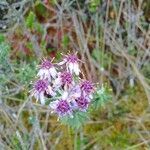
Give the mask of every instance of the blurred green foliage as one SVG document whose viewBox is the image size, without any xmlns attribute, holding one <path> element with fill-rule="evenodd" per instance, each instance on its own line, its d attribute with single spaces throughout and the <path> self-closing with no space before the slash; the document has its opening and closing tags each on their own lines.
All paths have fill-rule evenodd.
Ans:
<svg viewBox="0 0 150 150">
<path fill-rule="evenodd" d="M 93 49 L 92 53 L 92 57 L 99 63 L 100 66 L 101 64 L 101 67 L 105 68 L 105 69 L 109 67 L 112 63 L 113 60 L 112 59 L 110 54 L 109 53 L 105 53 L 100 49 Z"/>
<path fill-rule="evenodd" d="M 5 37 L 2 35 L 0 35 L 0 71 L 0 83 L 1 91 L 7 91 L 8 94 L 10 89 L 14 87 L 18 85 L 18 86 L 20 85 L 29 87 L 31 82 L 36 74 L 36 67 L 37 63 L 36 61 L 32 61 L 27 63 L 23 62 L 20 60 L 18 61 L 17 59 L 15 60 L 11 58 L 11 48 L 10 43 L 9 45 L 7 41 L 6 43 Z"/>
<path fill-rule="evenodd" d="M 29 64 L 24 64 L 19 66 L 19 71 L 17 75 L 18 79 L 20 82 L 21 83 L 27 86 L 29 86 L 30 83 L 36 75 L 36 67 L 37 63 L 35 62 L 33 62 Z"/>
</svg>

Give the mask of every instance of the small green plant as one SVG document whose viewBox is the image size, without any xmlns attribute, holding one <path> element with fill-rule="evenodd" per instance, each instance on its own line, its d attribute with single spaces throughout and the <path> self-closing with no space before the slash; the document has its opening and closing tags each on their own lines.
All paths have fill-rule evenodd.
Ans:
<svg viewBox="0 0 150 150">
<path fill-rule="evenodd" d="M 30 11 L 30 12 L 26 19 L 26 26 L 31 29 L 35 28 L 34 27 L 35 20 L 36 18 L 34 12 Z"/>
<path fill-rule="evenodd" d="M 89 116 L 89 108 L 93 106 L 97 109 L 103 105 L 110 98 L 105 87 L 103 86 L 99 89 L 97 88 L 95 84 L 88 80 L 82 79 L 80 77 L 81 71 L 79 67 L 79 65 L 80 59 L 78 59 L 77 54 L 67 54 L 69 55 L 65 55 L 62 61 L 58 63 L 53 64 L 51 60 L 45 59 L 43 60 L 40 66 L 40 68 L 37 74 L 38 78 L 35 82 L 31 91 L 31 96 L 34 96 L 37 101 L 40 101 L 41 105 L 49 105 L 49 110 L 50 108 L 51 112 L 57 114 L 59 120 L 63 123 L 68 125 L 72 128 L 74 129 L 78 129 L 88 120 Z"/>
</svg>

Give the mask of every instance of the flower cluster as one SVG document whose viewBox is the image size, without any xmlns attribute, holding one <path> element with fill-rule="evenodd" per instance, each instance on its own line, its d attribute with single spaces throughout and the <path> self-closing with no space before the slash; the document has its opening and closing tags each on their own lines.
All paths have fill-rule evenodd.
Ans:
<svg viewBox="0 0 150 150">
<path fill-rule="evenodd" d="M 79 67 L 79 63 L 80 61 L 77 56 L 77 54 L 67 54 L 69 55 L 64 55 L 64 57 L 62 61 L 58 63 L 51 63 L 53 62 L 47 59 L 44 59 L 39 66 L 39 70 L 37 74 L 38 78 L 38 79 L 34 84 L 31 94 L 43 105 L 45 105 L 47 99 L 46 96 L 47 94 L 50 98 L 50 101 L 49 106 L 53 113 L 56 113 L 58 116 L 58 118 L 67 117 L 65 116 L 72 118 L 74 117 L 74 113 L 78 111 L 82 112 L 86 112 L 88 108 L 91 103 L 93 97 L 94 89 L 95 89 L 94 84 L 90 81 L 83 79 L 80 78 L 81 71 Z"/>
</svg>

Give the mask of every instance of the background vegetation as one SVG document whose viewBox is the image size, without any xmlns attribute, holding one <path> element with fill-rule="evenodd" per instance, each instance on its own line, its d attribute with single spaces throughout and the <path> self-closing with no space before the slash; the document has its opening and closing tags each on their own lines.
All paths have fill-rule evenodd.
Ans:
<svg viewBox="0 0 150 150">
<path fill-rule="evenodd" d="M 5 150 L 44 150 L 48 149 L 69 150 L 75 149 L 88 150 L 146 150 L 150 149 L 150 59 L 150 0 L 42 0 L 1 0 L 0 3 L 0 94 L 0 149 Z M 83 63 L 81 67 L 83 70 L 86 78 L 96 83 L 105 84 L 110 89 L 112 89 L 112 98 L 107 104 L 96 110 L 91 112 L 90 120 L 85 124 L 80 132 L 75 135 L 73 131 L 66 126 L 61 124 L 56 120 L 55 116 L 51 115 L 48 108 L 42 106 L 29 97 L 29 92 L 31 89 L 34 78 L 37 72 L 36 67 L 42 57 L 56 57 L 56 61 L 60 59 L 60 53 L 67 53 L 68 51 L 77 52 Z"/>
</svg>

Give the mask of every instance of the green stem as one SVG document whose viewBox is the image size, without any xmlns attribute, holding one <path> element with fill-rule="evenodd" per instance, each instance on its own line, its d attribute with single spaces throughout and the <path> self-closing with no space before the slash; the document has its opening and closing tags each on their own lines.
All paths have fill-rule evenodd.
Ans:
<svg viewBox="0 0 150 150">
<path fill-rule="evenodd" d="M 75 130 L 74 135 L 74 150 L 82 150 L 83 144 L 82 145 L 83 139 L 83 135 L 82 128 L 83 130 L 82 126 L 79 130 Z M 78 137 L 78 133 L 79 131 L 79 135 Z M 77 139 L 80 138 L 79 140 Z M 79 142 L 78 143 L 78 141 L 79 141 Z"/>
<path fill-rule="evenodd" d="M 74 139 L 74 150 L 78 150 L 78 144 L 77 141 L 78 143 L 77 137 L 78 139 L 78 130 L 75 130 Z"/>
<path fill-rule="evenodd" d="M 80 131 L 80 149 L 82 150 L 83 144 L 83 129 L 82 131 L 83 128 L 81 126 Z"/>
<path fill-rule="evenodd" d="M 68 131 L 69 141 L 68 145 L 69 143 L 69 148 L 72 149 L 72 144 L 71 140 L 72 138 L 71 129 L 68 125 Z"/>
</svg>

